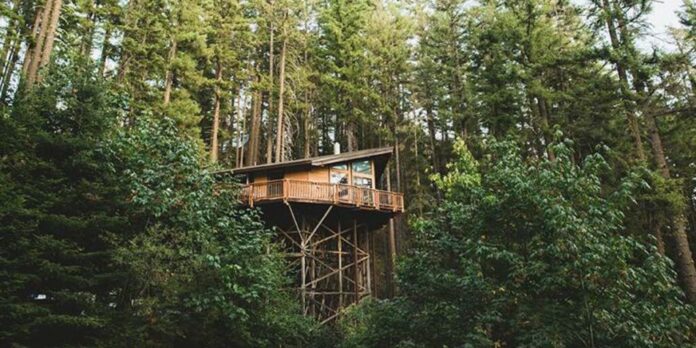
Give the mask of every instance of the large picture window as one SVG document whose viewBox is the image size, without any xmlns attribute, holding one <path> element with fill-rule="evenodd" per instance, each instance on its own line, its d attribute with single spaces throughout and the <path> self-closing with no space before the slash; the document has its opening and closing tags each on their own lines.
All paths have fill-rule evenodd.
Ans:
<svg viewBox="0 0 696 348">
<path fill-rule="evenodd" d="M 352 179 L 353 185 L 366 188 L 373 188 L 373 184 L 372 165 L 369 160 L 360 160 L 358 161 L 354 161 L 351 166 L 352 168 Z"/>
<path fill-rule="evenodd" d="M 354 174 L 365 174 L 371 176 L 372 172 L 371 167 L 371 162 L 367 160 L 362 160 L 360 161 L 356 161 L 352 163 L 352 169 Z"/>
<path fill-rule="evenodd" d="M 347 164 L 340 164 L 331 167 L 330 174 L 330 184 L 349 184 L 349 173 Z"/>
</svg>

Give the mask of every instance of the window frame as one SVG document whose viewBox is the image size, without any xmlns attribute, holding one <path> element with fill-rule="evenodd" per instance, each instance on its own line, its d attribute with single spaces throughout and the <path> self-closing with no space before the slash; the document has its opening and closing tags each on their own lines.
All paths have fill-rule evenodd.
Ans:
<svg viewBox="0 0 696 348">
<path fill-rule="evenodd" d="M 374 162 L 370 159 L 362 159 L 360 160 L 355 160 L 350 163 L 350 167 L 352 176 L 350 181 L 353 186 L 363 187 L 365 186 L 359 186 L 355 184 L 355 178 L 362 178 L 370 180 L 371 184 L 369 188 L 374 189 L 376 185 L 374 175 Z M 368 162 L 368 164 L 370 171 L 369 173 L 365 173 L 359 172 L 353 170 L 353 164 L 360 161 L 361 162 Z"/>
<path fill-rule="evenodd" d="M 329 175 L 328 179 L 330 184 L 343 185 L 349 185 L 352 181 L 350 166 L 346 163 L 340 163 L 335 165 L 331 165 L 329 168 Z M 330 180 L 332 180 L 332 174 L 337 173 L 345 175 L 347 181 L 348 182 L 344 184 L 339 182 L 340 183 L 334 183 Z M 346 166 L 346 169 L 336 169 L 335 167 L 339 166 L 342 165 Z"/>
</svg>

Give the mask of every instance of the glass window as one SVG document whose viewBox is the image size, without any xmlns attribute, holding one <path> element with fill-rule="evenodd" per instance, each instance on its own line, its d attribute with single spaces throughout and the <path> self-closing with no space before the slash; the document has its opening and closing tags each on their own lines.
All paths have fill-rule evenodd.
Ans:
<svg viewBox="0 0 696 348">
<path fill-rule="evenodd" d="M 367 174 L 371 174 L 371 164 L 369 160 L 363 160 L 359 161 L 356 161 L 352 163 L 352 168 L 353 172 L 358 173 Z"/>
<path fill-rule="evenodd" d="M 332 184 L 348 184 L 348 177 L 347 173 L 337 172 L 333 172 L 331 173 L 330 182 Z"/>
<path fill-rule="evenodd" d="M 372 188 L 372 179 L 363 177 L 353 177 L 353 185 L 360 187 L 368 188 Z"/>
<path fill-rule="evenodd" d="M 330 174 L 330 183 L 335 184 L 348 184 L 349 173 L 347 164 L 338 164 L 331 167 Z"/>
<path fill-rule="evenodd" d="M 340 164 L 332 166 L 332 170 L 348 170 L 348 168 L 347 164 L 343 163 L 345 164 Z"/>
</svg>

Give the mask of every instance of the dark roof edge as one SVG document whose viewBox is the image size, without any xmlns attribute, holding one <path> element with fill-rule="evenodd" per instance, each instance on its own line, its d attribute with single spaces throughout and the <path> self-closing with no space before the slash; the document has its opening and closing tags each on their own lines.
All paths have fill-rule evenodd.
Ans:
<svg viewBox="0 0 696 348">
<path fill-rule="evenodd" d="M 230 170 L 234 174 L 245 174 L 254 172 L 274 170 L 274 169 L 287 168 L 301 166 L 321 166 L 363 158 L 367 158 L 386 155 L 391 155 L 393 151 L 393 147 L 382 147 L 384 148 L 379 148 L 355 151 L 338 154 L 320 156 L 277 163 L 271 163 L 237 168 Z"/>
</svg>

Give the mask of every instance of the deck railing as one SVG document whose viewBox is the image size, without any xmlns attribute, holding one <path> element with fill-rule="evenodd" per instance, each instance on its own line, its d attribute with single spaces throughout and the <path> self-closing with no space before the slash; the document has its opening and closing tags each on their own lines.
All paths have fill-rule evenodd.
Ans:
<svg viewBox="0 0 696 348">
<path fill-rule="evenodd" d="M 242 202 L 252 207 L 257 203 L 279 200 L 293 201 L 311 203 L 318 203 L 354 206 L 359 208 L 398 212 L 402 212 L 404 208 L 403 194 L 399 193 L 360 187 L 351 185 L 335 184 L 297 180 L 283 179 L 244 185 L 241 195 Z"/>
</svg>

